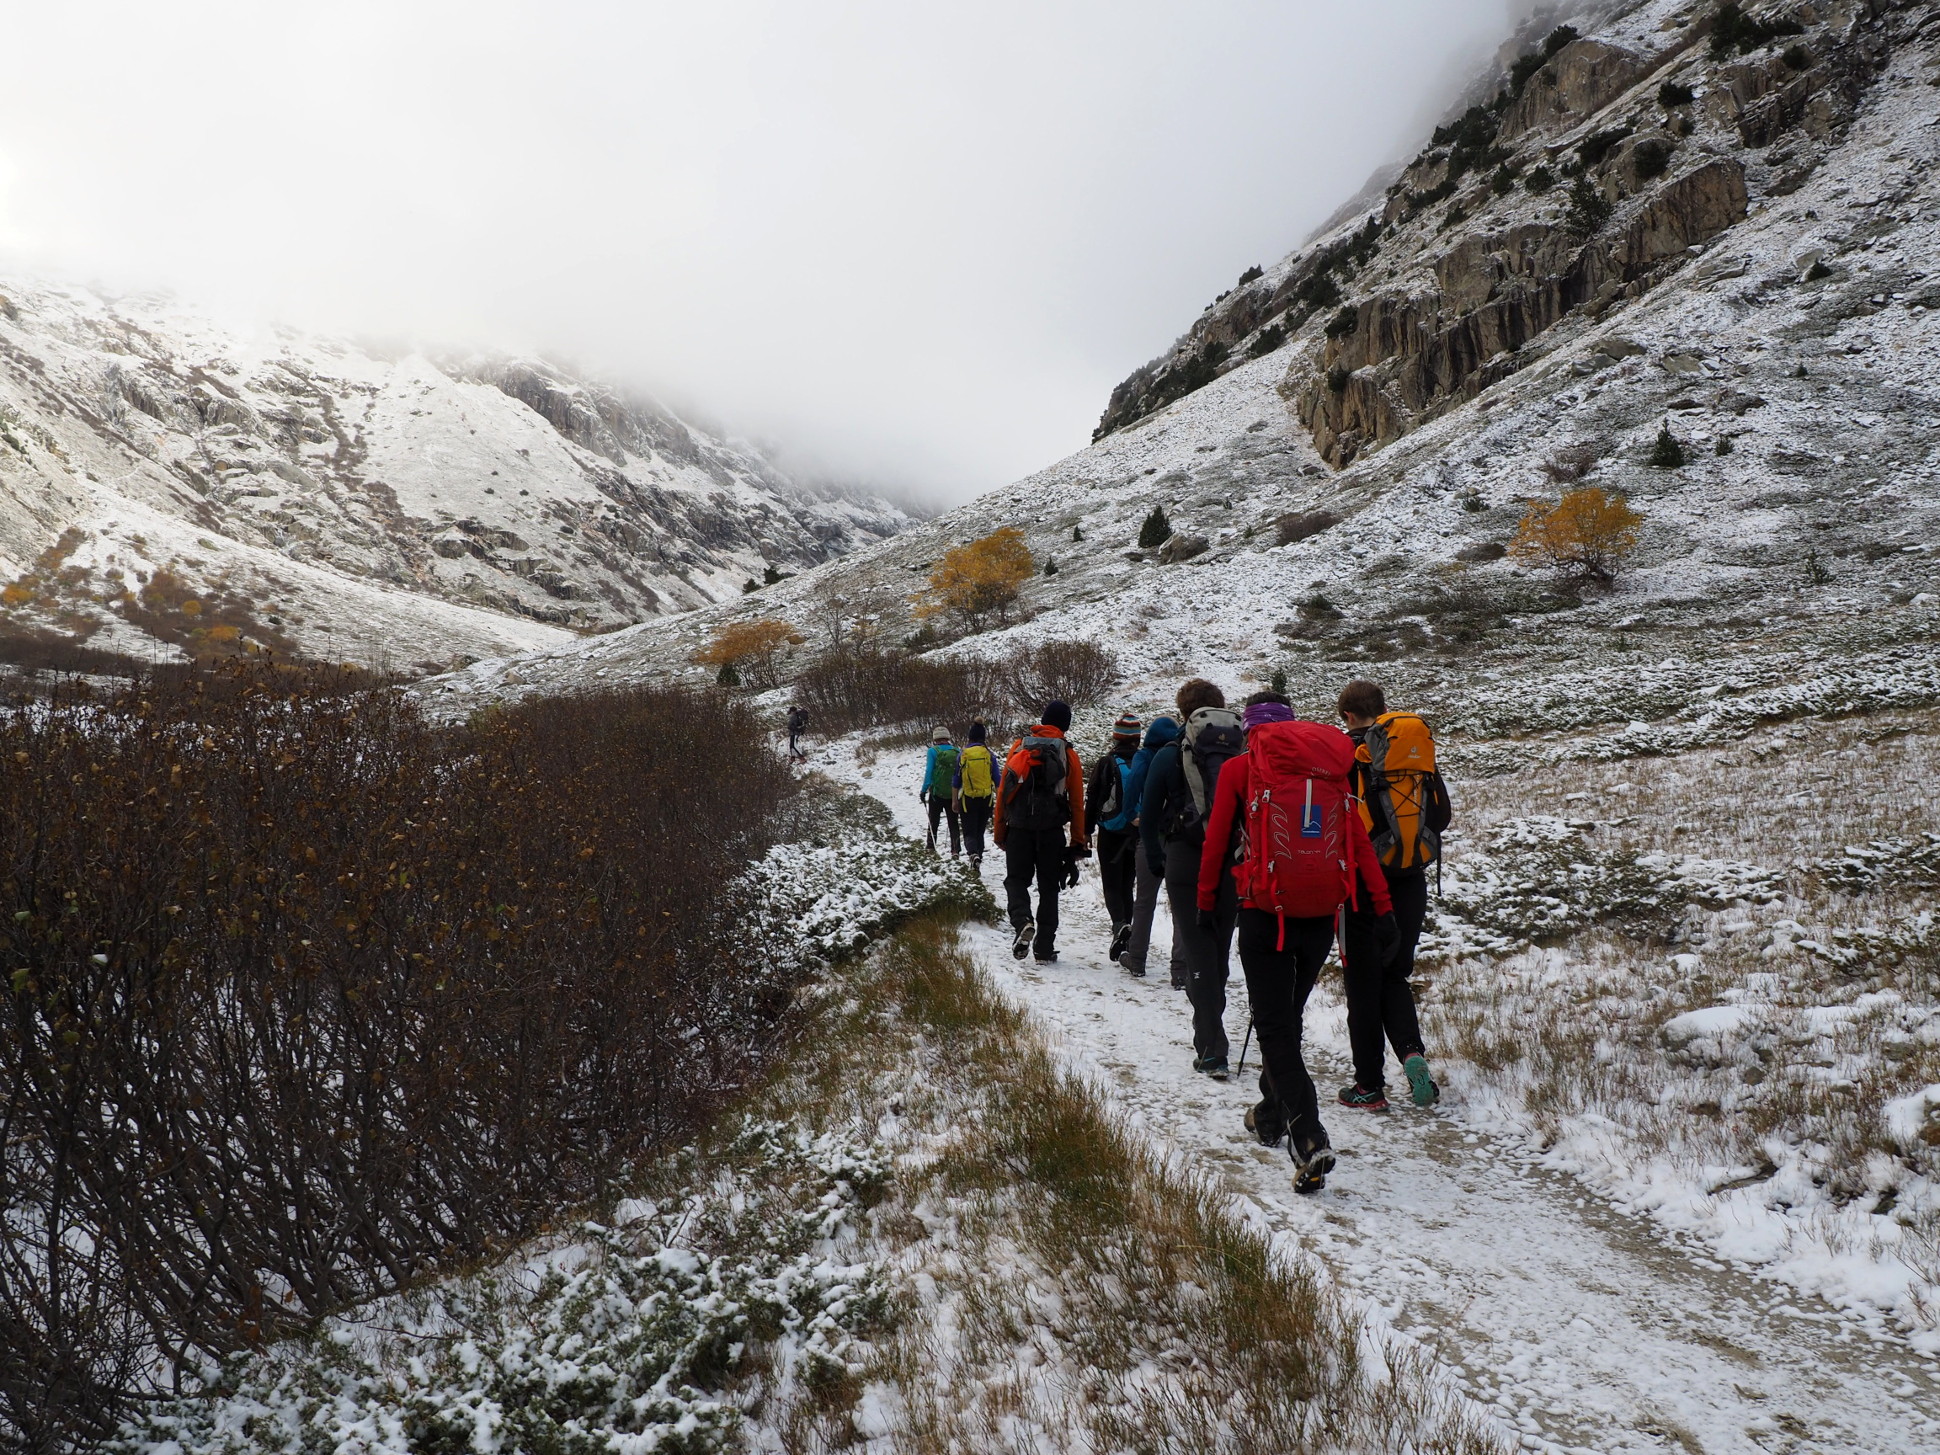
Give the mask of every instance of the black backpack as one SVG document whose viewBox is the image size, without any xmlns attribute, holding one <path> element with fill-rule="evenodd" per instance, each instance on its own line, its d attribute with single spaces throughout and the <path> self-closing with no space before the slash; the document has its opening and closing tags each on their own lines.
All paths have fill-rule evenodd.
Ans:
<svg viewBox="0 0 1940 1455">
<path fill-rule="evenodd" d="M 1179 743 L 1181 767 L 1190 795 L 1173 813 L 1164 830 L 1168 836 L 1203 833 L 1217 785 L 1218 773 L 1224 764 L 1245 751 L 1244 733 L 1239 716 L 1226 708 L 1205 707 L 1190 714 Z"/>
<path fill-rule="evenodd" d="M 1032 832 L 1062 828 L 1071 818 L 1067 780 L 1067 744 L 1062 738 L 1026 736 L 1010 752 L 1004 765 L 1003 800 L 1006 827 Z"/>
</svg>

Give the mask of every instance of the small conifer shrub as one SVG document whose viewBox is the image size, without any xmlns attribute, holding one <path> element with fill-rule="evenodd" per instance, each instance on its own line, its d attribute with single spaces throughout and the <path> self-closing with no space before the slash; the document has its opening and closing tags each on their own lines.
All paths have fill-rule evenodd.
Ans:
<svg viewBox="0 0 1940 1455">
<path fill-rule="evenodd" d="M 1538 165 L 1525 176 L 1523 183 L 1525 190 L 1534 195 L 1539 195 L 1548 191 L 1555 186 L 1556 179 L 1554 173 L 1546 166 Z"/>
<path fill-rule="evenodd" d="M 1337 395 L 1344 394 L 1351 378 L 1351 371 L 1343 366 L 1337 366 L 1328 372 L 1327 383 L 1331 392 Z"/>
<path fill-rule="evenodd" d="M 1287 675 L 1284 668 L 1277 668 L 1272 674 L 1270 681 L 1271 690 L 1284 696 L 1287 688 Z"/>
<path fill-rule="evenodd" d="M 1173 535 L 1173 528 L 1162 505 L 1156 505 L 1142 523 L 1138 538 L 1138 548 L 1147 550 L 1157 548 Z"/>
<path fill-rule="evenodd" d="M 1081 542 L 1085 539 L 1082 530 L 1081 525 L 1074 524 L 1071 538 L 1073 542 Z"/>
<path fill-rule="evenodd" d="M 1055 559 L 1047 558 L 1044 563 L 1043 570 L 1044 576 L 1049 577 L 1058 574 L 1059 568 Z"/>
<path fill-rule="evenodd" d="M 1659 87 L 1658 98 L 1659 104 L 1667 109 L 1673 109 L 1690 104 L 1695 98 L 1695 91 L 1690 86 L 1674 81 L 1666 81 Z"/>
<path fill-rule="evenodd" d="M 1248 348 L 1249 356 L 1255 358 L 1262 357 L 1274 351 L 1284 343 L 1286 338 L 1286 330 L 1282 322 L 1275 322 L 1260 330 Z"/>
<path fill-rule="evenodd" d="M 1715 447 L 1715 454 L 1720 457 L 1732 454 L 1734 449 L 1734 443 L 1729 435 L 1719 437 Z"/>
<path fill-rule="evenodd" d="M 1579 37 L 1580 33 L 1575 27 L 1568 25 L 1559 25 L 1546 36 L 1543 47 L 1545 58 L 1552 56 Z"/>
<path fill-rule="evenodd" d="M 1358 310 L 1349 306 L 1341 309 L 1325 326 L 1325 334 L 1330 340 L 1344 337 L 1356 331 L 1358 320 Z"/>
<path fill-rule="evenodd" d="M 1580 237 L 1587 237 L 1599 232 L 1608 221 L 1613 209 L 1600 187 L 1589 176 L 1579 176 L 1572 186 L 1563 224 L 1566 229 Z"/>
<path fill-rule="evenodd" d="M 1511 192 L 1515 184 L 1514 172 L 1505 164 L 1497 169 L 1491 180 L 1491 187 L 1495 196 L 1504 196 Z"/>
<path fill-rule="evenodd" d="M 1642 179 L 1652 179 L 1662 175 L 1667 169 L 1674 149 L 1670 143 L 1660 138 L 1646 138 L 1638 143 L 1632 154 L 1638 177 Z"/>
<path fill-rule="evenodd" d="M 1661 427 L 1647 462 L 1651 466 L 1657 468 L 1682 468 L 1687 462 L 1687 456 L 1682 444 L 1671 432 L 1666 424 Z"/>
<path fill-rule="evenodd" d="M 1243 287 L 1263 276 L 1264 271 L 1259 265 L 1253 265 L 1244 270 L 1239 277 L 1237 286 Z"/>
</svg>

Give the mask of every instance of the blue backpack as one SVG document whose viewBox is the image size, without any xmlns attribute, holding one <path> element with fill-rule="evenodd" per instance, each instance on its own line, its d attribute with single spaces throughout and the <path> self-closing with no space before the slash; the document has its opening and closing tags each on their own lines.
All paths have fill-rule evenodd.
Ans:
<svg viewBox="0 0 1940 1455">
<path fill-rule="evenodd" d="M 1107 793 L 1098 811 L 1097 827 L 1114 832 L 1122 832 L 1129 829 L 1139 806 L 1130 800 L 1129 787 L 1132 769 L 1130 758 L 1114 756 L 1118 771 L 1116 779 Z"/>
</svg>

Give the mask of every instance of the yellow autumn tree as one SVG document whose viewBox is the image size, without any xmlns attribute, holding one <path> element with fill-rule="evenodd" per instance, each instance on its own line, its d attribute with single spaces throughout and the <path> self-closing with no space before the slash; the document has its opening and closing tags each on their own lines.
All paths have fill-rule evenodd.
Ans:
<svg viewBox="0 0 1940 1455">
<path fill-rule="evenodd" d="M 781 664 L 788 648 L 803 643 L 806 639 L 786 622 L 774 618 L 727 623 L 719 629 L 708 644 L 694 653 L 691 660 L 698 664 L 718 668 L 718 681 L 727 686 L 747 685 L 766 690 L 780 685 Z"/>
<path fill-rule="evenodd" d="M 914 598 L 916 613 L 923 618 L 954 612 L 972 629 L 981 627 L 990 614 L 1007 621 L 1009 609 L 1016 601 L 1022 585 L 1033 576 L 1034 563 L 1020 528 L 1006 526 L 983 538 L 952 548 L 932 568 L 926 589 Z"/>
<path fill-rule="evenodd" d="M 1613 580 L 1622 563 L 1638 543 L 1645 517 L 1619 496 L 1595 486 L 1568 491 L 1553 506 L 1541 501 L 1530 501 L 1509 550 L 1520 561 L 1605 582 Z"/>
</svg>

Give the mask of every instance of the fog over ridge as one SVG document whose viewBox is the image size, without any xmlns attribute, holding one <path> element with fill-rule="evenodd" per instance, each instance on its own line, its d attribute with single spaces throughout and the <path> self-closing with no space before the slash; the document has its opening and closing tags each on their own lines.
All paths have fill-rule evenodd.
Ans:
<svg viewBox="0 0 1940 1455">
<path fill-rule="evenodd" d="M 571 0 L 540 10 L 496 0 L 361 0 L 305 11 L 212 0 L 161 8 L 109 1 L 18 13 L 9 26 L 18 67 L 0 96 L 0 266 L 123 289 L 170 287 L 189 305 L 238 320 L 560 357 L 762 442 L 795 473 L 954 502 L 1082 446 L 1116 380 L 1161 349 L 1249 263 L 1269 263 L 1339 207 L 1380 164 L 1407 151 L 1511 30 L 1516 5 L 1395 0 L 1351 6 L 1312 0 L 982 6 L 973 12 L 860 0 L 813 8 L 750 0 L 702 5 Z"/>
</svg>

